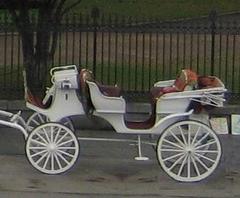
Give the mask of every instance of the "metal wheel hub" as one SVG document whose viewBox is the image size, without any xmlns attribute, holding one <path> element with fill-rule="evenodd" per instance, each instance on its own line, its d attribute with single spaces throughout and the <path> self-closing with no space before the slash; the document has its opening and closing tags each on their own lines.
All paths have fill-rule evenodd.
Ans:
<svg viewBox="0 0 240 198">
<path fill-rule="evenodd" d="M 184 149 L 184 153 L 190 155 L 195 153 L 195 150 L 193 146 L 191 145 L 189 146 L 188 144 Z"/>
<path fill-rule="evenodd" d="M 51 144 L 50 142 L 47 146 L 47 151 L 51 153 L 56 153 L 57 149 L 57 145 L 53 142 Z"/>
</svg>

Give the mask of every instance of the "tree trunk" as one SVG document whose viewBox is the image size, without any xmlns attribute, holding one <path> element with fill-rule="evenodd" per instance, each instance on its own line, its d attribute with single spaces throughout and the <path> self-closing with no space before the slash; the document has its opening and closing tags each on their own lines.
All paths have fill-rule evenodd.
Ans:
<svg viewBox="0 0 240 198">
<path fill-rule="evenodd" d="M 26 72 L 27 83 L 30 90 L 34 95 L 38 95 L 43 96 L 45 89 L 47 78 L 48 69 L 50 64 L 53 59 L 57 44 L 59 27 L 63 16 L 65 14 L 75 6 L 80 3 L 81 0 L 76 0 L 66 6 L 66 0 L 57 0 L 39 1 L 35 2 L 37 6 L 36 6 L 38 15 L 37 20 L 32 23 L 31 14 L 30 10 L 33 8 L 31 6 L 34 1 L 26 0 L 19 1 L 11 0 L 5 0 L 4 4 L 11 14 L 21 36 L 22 41 L 23 59 L 24 65 Z"/>
<path fill-rule="evenodd" d="M 51 32 L 51 27 L 53 26 L 50 13 L 48 13 L 46 9 L 40 9 L 39 12 L 37 23 L 35 22 L 38 25 L 33 29 L 29 28 L 29 27 L 24 28 L 25 31 L 27 29 L 31 32 L 21 31 L 22 39 L 23 55 L 24 59 L 23 59 L 25 67 L 26 67 L 27 79 L 28 86 L 31 91 L 34 95 L 41 96 L 41 98 L 44 94 L 48 75 L 48 69 L 50 64 L 53 59 L 55 48 L 57 48 L 52 45 L 56 45 L 58 37 L 55 33 L 54 28 Z M 29 35 L 31 35 L 31 39 L 29 39 Z"/>
</svg>

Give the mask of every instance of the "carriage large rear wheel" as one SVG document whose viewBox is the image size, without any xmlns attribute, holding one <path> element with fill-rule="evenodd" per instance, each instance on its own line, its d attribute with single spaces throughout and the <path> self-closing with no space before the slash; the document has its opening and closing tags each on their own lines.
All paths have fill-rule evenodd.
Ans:
<svg viewBox="0 0 240 198">
<path fill-rule="evenodd" d="M 199 181 L 206 178 L 213 173 L 220 161 L 221 155 L 221 145 L 219 140 L 216 134 L 209 127 L 204 124 L 197 121 L 181 121 L 172 125 L 165 130 L 160 137 L 158 143 L 157 148 L 157 152 L 158 160 L 160 164 L 163 169 L 169 176 L 178 181 L 188 182 L 192 182 Z"/>
<path fill-rule="evenodd" d="M 38 170 L 43 173 L 50 174 L 59 174 L 64 172 L 70 169 L 74 165 L 77 160 L 79 153 L 79 143 L 76 136 L 70 129 L 65 126 L 58 123 L 48 123 L 41 125 L 36 128 L 30 133 L 26 142 L 26 154 L 28 159 L 32 166 Z"/>
</svg>

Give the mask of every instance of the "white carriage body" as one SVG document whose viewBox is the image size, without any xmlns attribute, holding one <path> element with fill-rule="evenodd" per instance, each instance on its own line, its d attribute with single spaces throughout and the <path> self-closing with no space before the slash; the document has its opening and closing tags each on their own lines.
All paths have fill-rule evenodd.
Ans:
<svg viewBox="0 0 240 198">
<path fill-rule="evenodd" d="M 223 83 L 216 77 L 215 77 L 218 83 L 217 87 L 193 90 L 189 90 L 187 86 L 184 91 L 180 92 L 167 93 L 158 98 L 156 104 L 156 112 L 155 123 L 150 127 L 146 129 L 132 128 L 127 127 L 125 118 L 126 110 L 126 101 L 122 96 L 118 97 L 110 97 L 102 93 L 97 83 L 90 81 L 86 81 L 87 85 L 88 85 L 92 103 L 94 107 L 94 111 L 93 114 L 104 119 L 110 123 L 117 132 L 122 133 L 145 134 L 159 134 L 169 125 L 193 113 L 192 109 L 187 109 L 192 101 L 199 102 L 204 105 L 209 105 L 219 107 L 223 106 L 223 94 L 226 90 Z M 76 66 L 70 65 L 71 66 L 57 67 L 52 69 L 51 72 L 53 85 L 48 91 L 44 100 L 47 101 L 51 95 L 53 97 L 52 102 L 49 108 L 42 108 L 27 102 L 27 107 L 48 117 L 52 121 L 58 121 L 65 117 L 76 115 L 85 115 L 84 109 L 78 91 L 79 93 L 80 85 L 79 74 Z M 154 87 L 164 87 L 173 86 L 174 80 L 169 80 L 167 81 L 160 81 L 154 84 Z"/>
</svg>

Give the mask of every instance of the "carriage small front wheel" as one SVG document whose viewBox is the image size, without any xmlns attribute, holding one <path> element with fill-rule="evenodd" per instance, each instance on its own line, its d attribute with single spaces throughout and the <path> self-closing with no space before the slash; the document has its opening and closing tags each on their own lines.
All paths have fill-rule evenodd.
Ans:
<svg viewBox="0 0 240 198">
<path fill-rule="evenodd" d="M 178 181 L 189 182 L 199 181 L 206 178 L 213 173 L 219 163 L 221 156 L 221 145 L 219 140 L 217 136 L 209 127 L 204 124 L 197 121 L 181 121 L 174 124 L 167 128 L 162 134 L 159 139 L 157 147 L 157 152 L 158 160 L 161 166 L 166 173 L 174 179 Z"/>
<path fill-rule="evenodd" d="M 45 123 L 50 122 L 50 120 L 48 116 L 41 114 L 37 112 L 34 112 L 28 119 L 26 125 L 27 125 L 27 129 L 29 133 L 30 132 L 35 128 L 40 125 Z M 74 131 L 74 126 L 70 118 L 69 117 L 65 117 L 60 120 L 60 123 L 66 126 L 73 131 Z"/>
<path fill-rule="evenodd" d="M 63 125 L 58 123 L 48 123 L 41 125 L 34 129 L 30 134 L 26 142 L 26 154 L 28 159 L 32 166 L 38 170 L 43 173 L 50 174 L 59 174 L 64 172 L 70 169 L 75 163 L 78 157 L 79 153 L 79 143 L 76 136 L 70 129 Z"/>
</svg>

